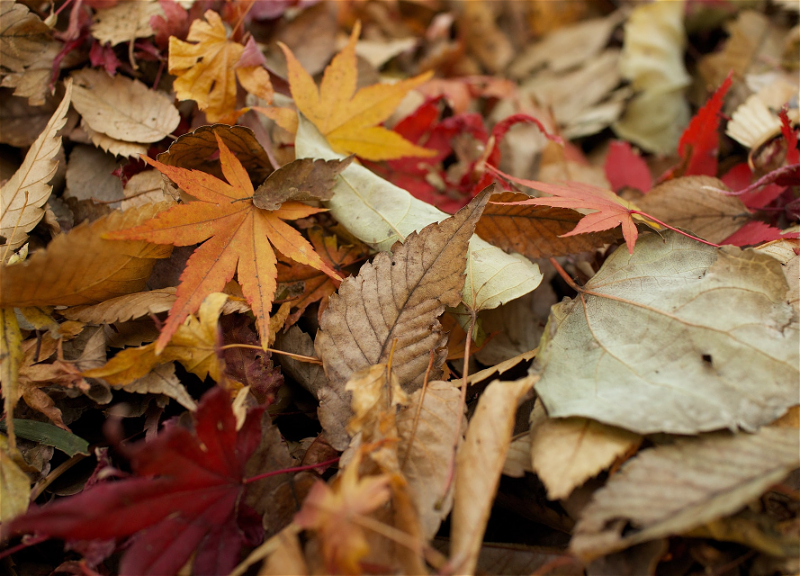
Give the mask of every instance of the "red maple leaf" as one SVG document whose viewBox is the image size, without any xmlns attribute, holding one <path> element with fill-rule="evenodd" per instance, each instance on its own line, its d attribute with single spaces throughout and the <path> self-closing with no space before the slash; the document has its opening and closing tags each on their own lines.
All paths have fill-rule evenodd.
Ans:
<svg viewBox="0 0 800 576">
<path fill-rule="evenodd" d="M 261 442 L 261 409 L 252 410 L 238 433 L 228 394 L 218 386 L 204 395 L 198 407 L 194 435 L 187 429 L 176 425 L 159 434 L 153 441 L 120 448 L 129 459 L 136 477 L 98 484 L 82 493 L 39 508 L 33 508 L 4 528 L 14 534 L 35 532 L 43 536 L 72 540 L 108 540 L 137 534 L 122 559 L 120 575 L 174 575 L 199 547 L 194 562 L 194 574 L 227 574 L 235 565 L 239 549 L 246 539 L 237 521 L 237 505 L 245 489 L 244 473 L 246 461 Z"/>
<path fill-rule="evenodd" d="M 629 143 L 624 141 L 611 141 L 604 168 L 605 174 L 613 190 L 617 192 L 627 187 L 635 188 L 645 193 L 652 188 L 652 177 L 649 169 L 643 158 L 634 152 Z"/>
</svg>

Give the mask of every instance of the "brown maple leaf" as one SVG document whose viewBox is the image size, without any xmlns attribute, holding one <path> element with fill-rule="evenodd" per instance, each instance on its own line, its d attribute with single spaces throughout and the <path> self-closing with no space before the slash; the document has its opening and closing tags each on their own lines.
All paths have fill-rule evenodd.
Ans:
<svg viewBox="0 0 800 576">
<path fill-rule="evenodd" d="M 220 292 L 238 269 L 238 280 L 255 316 L 262 344 L 266 346 L 269 336 L 269 316 L 276 286 L 276 259 L 273 247 L 289 258 L 322 271 L 336 279 L 341 279 L 319 256 L 299 232 L 284 222 L 309 216 L 324 210 L 295 202 L 286 202 L 278 210 L 260 210 L 253 205 L 254 190 L 246 170 L 220 138 L 216 136 L 220 151 L 221 170 L 228 183 L 203 172 L 168 166 L 148 158 L 142 159 L 167 176 L 197 201 L 171 208 L 154 219 L 134 228 L 108 234 L 108 238 L 122 240 L 139 239 L 161 244 L 186 246 L 205 241 L 190 257 L 177 290 L 177 297 L 156 344 L 156 351 L 160 352 L 189 314 L 195 312 L 205 297 L 213 292 Z"/>
</svg>

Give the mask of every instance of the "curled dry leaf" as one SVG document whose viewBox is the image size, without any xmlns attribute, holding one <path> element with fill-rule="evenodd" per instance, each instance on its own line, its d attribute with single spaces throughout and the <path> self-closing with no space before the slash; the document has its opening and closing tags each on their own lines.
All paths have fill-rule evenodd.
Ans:
<svg viewBox="0 0 800 576">
<path fill-rule="evenodd" d="M 446 356 L 446 338 L 437 319 L 447 307 L 459 304 L 468 243 L 475 225 L 492 192 L 488 188 L 454 216 L 439 224 L 431 224 L 419 233 L 412 234 L 391 253 L 379 253 L 372 262 L 364 265 L 357 276 L 343 280 L 337 295 L 331 296 L 328 307 L 321 320 L 315 344 L 333 388 L 339 390 L 356 370 L 387 361 L 393 353 L 393 370 L 406 390 L 421 388 L 432 350 L 435 358 L 429 378 L 438 379 Z"/>
<path fill-rule="evenodd" d="M 332 215 L 351 233 L 362 241 L 379 250 L 388 250 L 398 241 L 403 241 L 407 235 L 428 225 L 445 219 L 448 215 L 430 205 L 415 198 L 406 191 L 381 178 L 362 166 L 352 164 L 338 178 L 334 196 L 327 204 Z M 463 301 L 477 310 L 493 308 L 534 290 L 541 282 L 542 276 L 537 265 L 520 254 L 508 254 L 473 235 L 470 244 L 467 269 L 462 296 Z M 298 157 L 341 159 L 329 146 L 313 125 L 301 115 L 295 144 Z"/>
<path fill-rule="evenodd" d="M 441 523 L 451 510 L 453 501 L 452 490 L 442 499 L 442 491 L 447 481 L 458 419 L 462 420 L 461 431 L 466 430 L 466 419 L 463 413 L 459 414 L 460 400 L 460 390 L 452 382 L 434 381 L 428 383 L 427 388 L 415 391 L 409 398 L 409 402 L 397 413 L 396 424 L 400 441 L 397 448 L 400 469 L 408 483 L 408 489 L 417 511 L 422 527 L 422 534 L 426 541 L 434 537 Z"/>
<path fill-rule="evenodd" d="M 123 42 L 132 42 L 137 38 L 147 38 L 155 33 L 150 25 L 150 19 L 154 16 L 162 16 L 164 12 L 159 2 L 152 0 L 140 0 L 135 2 L 123 2 L 111 7 L 98 9 L 95 15 L 94 22 L 91 27 L 91 34 L 103 44 L 107 43 L 114 45 Z"/>
<path fill-rule="evenodd" d="M 285 202 L 290 200 L 307 201 L 316 199 L 323 200 L 330 200 L 339 174 L 351 163 L 353 156 L 340 160 L 314 160 L 307 158 L 298 159 L 276 170 L 255 190 L 253 202 L 256 207 L 266 210 L 276 210 Z"/>
<path fill-rule="evenodd" d="M 480 398 L 477 408 L 470 422 L 465 441 L 457 455 L 453 514 L 451 533 L 451 564 L 455 574 L 474 574 L 486 526 L 511 441 L 517 408 L 520 401 L 527 395 L 538 380 L 538 376 L 529 376 L 513 382 L 495 381 L 489 385 Z"/>
<path fill-rule="evenodd" d="M 641 440 L 639 435 L 586 418 L 574 418 L 560 419 L 548 418 L 541 403 L 538 401 L 531 414 L 530 445 L 530 456 L 534 470 L 547 488 L 548 498 L 554 500 L 567 497 L 574 489 L 612 464 L 616 458 L 637 447 Z"/>
<path fill-rule="evenodd" d="M 0 247 L 4 251 L 0 256 L 0 261 L 4 261 L 9 248 L 15 250 L 24 244 L 28 232 L 34 228 L 46 213 L 43 206 L 51 195 L 52 187 L 49 183 L 56 172 L 59 163 L 54 158 L 61 148 L 61 137 L 57 135 L 66 122 L 72 90 L 72 83 L 67 80 L 65 96 L 51 117 L 44 130 L 30 147 L 21 166 L 3 186 L 0 195 Z"/>
<path fill-rule="evenodd" d="M 751 219 L 751 213 L 738 197 L 724 194 L 716 190 L 729 190 L 719 179 L 708 176 L 687 176 L 668 181 L 654 188 L 637 202 L 641 210 L 669 224 L 689 231 L 711 242 L 719 243 L 735 232 Z"/>
<path fill-rule="evenodd" d="M 643 434 L 658 432 L 690 434 L 722 428 L 753 430 L 778 418 L 791 406 L 800 403 L 798 386 L 800 353 L 797 319 L 787 301 L 788 286 L 779 262 L 765 255 L 733 247 L 713 248 L 671 232 L 643 237 L 633 255 L 616 250 L 575 299 L 555 306 L 536 360 L 543 371 L 537 390 L 551 417 L 583 416 Z"/>
<path fill-rule="evenodd" d="M 83 69 L 73 74 L 75 84 L 72 96 L 72 102 L 90 128 L 111 138 L 125 142 L 146 143 L 159 141 L 171 133 L 179 124 L 181 115 L 165 94 L 150 89 L 143 83 L 117 75 L 112 78 L 104 70 Z"/>
<path fill-rule="evenodd" d="M 678 440 L 675 444 L 660 446 L 643 451 L 630 461 L 602 488 L 595 493 L 592 501 L 582 512 L 569 547 L 574 553 L 587 560 L 639 543 L 685 532 L 736 511 L 780 481 L 792 470 L 800 465 L 800 445 L 796 429 L 766 427 L 754 435 L 719 433 L 694 439 Z"/>
<path fill-rule="evenodd" d="M 102 234 L 137 225 L 151 218 L 168 206 L 163 203 L 141 207 L 123 212 L 116 211 L 91 223 L 85 223 L 53 239 L 46 249 L 35 253 L 27 261 L 12 265 L 0 265 L 0 305 L 20 307 L 33 306 L 91 304 L 122 295 L 142 290 L 156 260 L 168 257 L 172 250 L 170 246 L 158 246 L 142 241 L 114 242 L 103 239 Z"/>
</svg>

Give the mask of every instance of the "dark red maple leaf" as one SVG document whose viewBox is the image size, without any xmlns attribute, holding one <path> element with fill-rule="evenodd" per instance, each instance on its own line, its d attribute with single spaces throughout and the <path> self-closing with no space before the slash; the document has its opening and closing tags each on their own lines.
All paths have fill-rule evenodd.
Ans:
<svg viewBox="0 0 800 576">
<path fill-rule="evenodd" d="M 68 540 L 105 540 L 135 535 L 121 562 L 120 575 L 169 575 L 177 573 L 197 548 L 193 574 L 227 574 L 235 565 L 239 550 L 246 539 L 237 519 L 237 505 L 245 489 L 244 472 L 246 462 L 261 440 L 261 408 L 251 411 L 238 433 L 227 391 L 217 387 L 204 394 L 198 407 L 194 435 L 188 429 L 175 425 L 160 434 L 152 441 L 120 448 L 129 459 L 136 477 L 98 484 L 77 495 L 37 508 L 14 520 L 3 530 L 12 534 L 31 533 Z"/>
<path fill-rule="evenodd" d="M 634 188 L 644 193 L 648 192 L 652 186 L 652 178 L 649 168 L 643 158 L 634 152 L 629 143 L 624 141 L 611 141 L 604 167 L 605 174 L 612 188 L 616 193 L 627 187 Z"/>
</svg>

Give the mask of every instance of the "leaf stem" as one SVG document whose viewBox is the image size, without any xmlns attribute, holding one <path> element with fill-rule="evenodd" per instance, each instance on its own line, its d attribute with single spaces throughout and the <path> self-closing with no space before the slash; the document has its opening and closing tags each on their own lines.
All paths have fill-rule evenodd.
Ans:
<svg viewBox="0 0 800 576">
<path fill-rule="evenodd" d="M 685 236 L 686 237 L 707 245 L 718 248 L 722 247 L 721 246 L 692 235 L 667 224 L 648 214 L 638 210 L 629 210 L 629 214 L 638 214 L 647 218 L 668 229 Z"/>
<path fill-rule="evenodd" d="M 430 352 L 429 362 L 425 373 L 422 390 L 416 410 L 411 432 L 409 439 L 408 444 L 403 460 L 400 465 L 400 470 L 402 471 L 406 463 L 411 452 L 417 429 L 422 406 L 428 385 L 430 372 L 432 368 L 434 360 L 434 352 L 433 348 Z"/>
<path fill-rule="evenodd" d="M 224 350 L 237 348 L 252 349 L 288 356 L 297 360 L 313 364 L 322 365 L 322 361 L 320 359 L 313 357 L 296 354 L 280 350 L 269 348 L 263 348 L 259 346 L 243 344 L 230 344 L 219 347 L 220 350 Z"/>
<path fill-rule="evenodd" d="M 578 293 L 583 293 L 584 289 L 576 284 L 575 282 L 558 262 L 555 258 L 551 257 L 549 260 L 559 274 L 565 281 L 570 287 Z"/>
<path fill-rule="evenodd" d="M 339 457 L 316 464 L 293 467 L 269 472 L 244 479 L 242 484 L 248 484 L 259 480 L 278 475 L 316 469 L 329 466 L 339 461 Z"/>
</svg>

